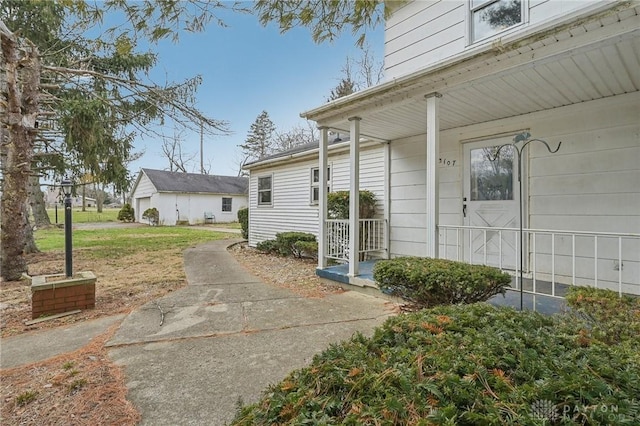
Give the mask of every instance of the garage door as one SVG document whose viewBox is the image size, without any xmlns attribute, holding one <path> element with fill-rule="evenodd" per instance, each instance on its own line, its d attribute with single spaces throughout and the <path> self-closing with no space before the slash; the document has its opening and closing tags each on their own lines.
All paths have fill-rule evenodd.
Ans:
<svg viewBox="0 0 640 426">
<path fill-rule="evenodd" d="M 135 221 L 142 223 L 146 221 L 142 219 L 143 212 L 152 206 L 150 204 L 151 199 L 150 197 L 146 197 L 144 198 L 140 198 L 136 199 L 135 213 L 137 220 Z"/>
</svg>

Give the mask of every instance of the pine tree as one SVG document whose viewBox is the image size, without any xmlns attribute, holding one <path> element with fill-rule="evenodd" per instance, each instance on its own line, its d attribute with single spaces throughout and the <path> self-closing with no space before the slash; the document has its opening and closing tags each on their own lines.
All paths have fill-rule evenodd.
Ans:
<svg viewBox="0 0 640 426">
<path fill-rule="evenodd" d="M 243 154 L 249 161 L 258 160 L 264 157 L 272 152 L 274 143 L 274 138 L 275 126 L 269 117 L 267 111 L 262 111 L 251 126 L 244 144 L 238 146 L 243 149 Z"/>
</svg>

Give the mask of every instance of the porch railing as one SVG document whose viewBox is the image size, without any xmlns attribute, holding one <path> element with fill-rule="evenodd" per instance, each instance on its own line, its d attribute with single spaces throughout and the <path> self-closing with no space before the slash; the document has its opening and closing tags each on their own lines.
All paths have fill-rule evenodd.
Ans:
<svg viewBox="0 0 640 426">
<path fill-rule="evenodd" d="M 328 219 L 326 222 L 326 257 L 331 259 L 348 261 L 349 257 L 349 219 Z M 360 231 L 360 236 L 359 251 L 361 257 L 371 253 L 379 252 L 383 252 L 387 249 L 386 236 L 386 219 L 359 219 Z"/>
<path fill-rule="evenodd" d="M 575 285 L 591 286 L 614 290 L 621 294 L 625 293 L 640 295 L 640 234 L 618 233 L 603 233 L 555 230 L 523 229 L 524 265 L 519 264 L 520 233 L 518 229 L 488 227 L 440 225 L 440 257 L 470 263 L 494 266 L 511 273 L 515 276 L 515 289 L 522 287 L 524 292 L 562 298 L 568 286 Z M 521 267 L 525 276 L 523 284 L 519 282 L 519 273 Z"/>
</svg>

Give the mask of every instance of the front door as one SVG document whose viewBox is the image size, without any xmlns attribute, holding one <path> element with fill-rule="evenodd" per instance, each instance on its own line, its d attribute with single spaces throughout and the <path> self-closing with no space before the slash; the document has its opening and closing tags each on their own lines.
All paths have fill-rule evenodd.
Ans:
<svg viewBox="0 0 640 426">
<path fill-rule="evenodd" d="M 465 260 L 471 263 L 478 263 L 515 270 L 517 255 L 517 231 L 512 230 L 518 227 L 519 217 L 518 202 L 519 198 L 518 187 L 517 154 L 512 146 L 506 146 L 498 151 L 500 146 L 511 142 L 511 138 L 498 138 L 483 141 L 464 144 L 464 184 L 463 207 L 464 225 L 477 228 L 464 231 Z"/>
</svg>

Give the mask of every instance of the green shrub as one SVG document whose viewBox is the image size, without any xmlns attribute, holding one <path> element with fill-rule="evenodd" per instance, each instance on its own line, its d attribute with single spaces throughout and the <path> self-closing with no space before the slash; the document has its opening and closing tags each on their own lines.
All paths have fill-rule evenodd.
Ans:
<svg viewBox="0 0 640 426">
<path fill-rule="evenodd" d="M 242 236 L 244 239 L 248 239 L 248 235 L 249 215 L 249 209 L 247 208 L 242 208 L 238 210 L 237 215 L 238 220 L 241 226 L 241 232 Z"/>
<path fill-rule="evenodd" d="M 511 277 L 495 268 L 479 265 L 473 265 L 449 260 L 414 257 L 401 257 L 395 259 L 379 261 L 374 265 L 373 276 L 375 281 L 383 292 L 398 296 L 424 307 L 446 304 L 473 303 L 480 301 L 484 301 L 497 294 L 504 294 L 511 281 Z"/>
<path fill-rule="evenodd" d="M 336 191 L 328 194 L 327 201 L 327 209 L 329 218 L 336 219 L 349 219 L 349 203 L 350 196 L 349 191 Z M 360 213 L 359 215 L 361 219 L 372 218 L 375 216 L 376 208 L 376 201 L 375 194 L 368 190 L 361 190 L 359 194 L 360 198 L 359 201 Z"/>
<path fill-rule="evenodd" d="M 571 287 L 566 296 L 567 303 L 577 315 L 586 320 L 588 326 L 590 337 L 608 344 L 616 344 L 628 340 L 633 339 L 640 344 L 640 298 L 627 296 L 620 297 L 618 293 L 610 290 L 598 289 L 591 287 Z"/>
<path fill-rule="evenodd" d="M 125 203 L 118 213 L 117 220 L 127 222 L 131 222 L 135 221 L 135 212 L 132 206 L 128 203 Z"/>
<path fill-rule="evenodd" d="M 471 305 L 445 306 L 390 318 L 370 339 L 357 334 L 349 341 L 334 345 L 315 357 L 310 366 L 293 372 L 281 382 L 267 389 L 258 403 L 242 408 L 234 420 L 235 425 L 307 424 L 388 425 L 573 425 L 640 424 L 640 415 L 637 397 L 640 393 L 640 359 L 637 352 L 599 344 L 586 346 L 576 328 L 567 329 L 564 322 L 532 312 L 518 312 L 509 308 L 497 308 L 481 303 Z"/>
<path fill-rule="evenodd" d="M 304 257 L 309 257 L 317 259 L 318 253 L 318 245 L 317 241 L 298 241 L 294 243 L 294 255 L 299 258 Z"/>
<path fill-rule="evenodd" d="M 150 225 L 157 225 L 159 221 L 159 212 L 154 206 L 153 208 L 149 208 L 144 211 L 142 217 L 143 219 L 147 219 Z"/>
<path fill-rule="evenodd" d="M 277 244 L 279 253 L 284 256 L 288 256 L 293 255 L 300 258 L 299 251 L 296 249 L 295 244 L 300 241 L 305 242 L 316 242 L 316 237 L 312 234 L 301 232 L 283 232 L 276 234 L 276 244 Z"/>
<path fill-rule="evenodd" d="M 267 253 L 279 253 L 278 246 L 275 240 L 266 240 L 259 242 L 256 246 L 257 250 Z"/>
</svg>

